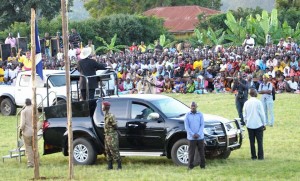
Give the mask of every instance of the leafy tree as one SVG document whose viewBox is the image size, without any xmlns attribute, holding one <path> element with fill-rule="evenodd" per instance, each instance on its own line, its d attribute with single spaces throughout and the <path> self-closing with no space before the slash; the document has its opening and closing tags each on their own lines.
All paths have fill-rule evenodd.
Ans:
<svg viewBox="0 0 300 181">
<path fill-rule="evenodd" d="M 226 29 L 227 27 L 224 21 L 225 21 L 226 17 L 226 13 L 220 13 L 222 14 L 217 14 L 210 16 L 207 18 L 203 17 L 205 16 L 199 15 L 198 18 L 200 23 L 197 25 L 197 29 L 208 29 L 208 27 L 210 27 L 214 30 L 222 29 Z"/>
<path fill-rule="evenodd" d="M 279 16 L 278 17 L 280 22 L 282 23 L 286 21 L 292 28 L 296 28 L 298 21 L 299 23 L 300 15 L 300 1 L 298 0 L 276 0 L 276 8 L 277 8 L 279 12 Z"/>
<path fill-rule="evenodd" d="M 102 37 L 97 36 L 95 37 L 96 39 L 97 40 L 103 43 L 104 45 L 105 46 L 101 46 L 96 49 L 96 52 L 101 51 L 105 52 L 103 53 L 108 53 L 119 52 L 121 49 L 126 48 L 126 45 L 116 45 L 117 34 L 115 34 L 111 40 L 109 45 Z"/>
<path fill-rule="evenodd" d="M 255 9 L 251 8 L 242 8 L 240 7 L 236 10 L 232 10 L 232 12 L 236 19 L 238 19 L 243 18 L 243 19 L 250 15 L 254 16 L 253 17 L 257 15 L 257 14 L 261 14 L 263 10 L 263 9 L 257 6 Z"/>
<path fill-rule="evenodd" d="M 31 7 L 34 7 L 33 6 L 37 8 L 37 13 L 40 17 L 44 17 L 50 20 L 51 19 L 53 18 L 60 12 L 61 2 L 57 0 L 42 0 L 44 1 L 38 0 L 13 0 L 15 1 L 3 0 L 5 1 L 1 1 L 0 6 L 0 30 L 3 30 L 10 26 L 12 23 L 17 22 L 29 22 L 31 13 Z M 73 0 L 69 0 L 69 6 L 73 5 Z"/>
<path fill-rule="evenodd" d="M 296 8 L 298 11 L 300 8 L 300 1 L 298 0 L 276 0 L 276 8 L 279 10 L 287 10 L 291 8 Z"/>
<path fill-rule="evenodd" d="M 198 5 L 204 7 L 220 10 L 221 5 L 221 0 L 88 0 L 85 4 L 85 8 L 89 11 L 90 15 L 95 18 L 98 18 L 105 15 L 110 15 L 116 13 L 116 12 L 121 13 L 126 13 L 130 14 L 141 13 L 149 9 L 157 7 L 168 6 L 192 5 Z"/>
<path fill-rule="evenodd" d="M 161 34 L 163 35 L 160 35 L 159 39 L 154 41 L 154 43 L 152 44 L 150 43 L 147 48 L 148 49 L 154 49 L 156 42 L 160 42 L 158 43 L 164 48 L 169 48 L 177 42 L 175 41 L 172 42 L 171 39 L 168 39 L 165 34 Z"/>
<path fill-rule="evenodd" d="M 279 21 L 283 23 L 284 21 L 288 22 L 288 23 L 292 28 L 296 28 L 297 23 L 300 21 L 300 9 L 295 8 L 297 7 L 293 7 L 288 9 L 283 9 L 279 10 L 279 15 L 278 17 Z"/>
<path fill-rule="evenodd" d="M 197 28 L 200 29 L 208 29 L 208 27 L 210 27 L 214 30 L 225 29 L 227 29 L 227 25 L 225 23 L 226 17 L 226 13 L 220 13 L 222 14 L 218 14 L 207 17 L 200 15 L 198 17 L 200 23 L 198 24 Z M 241 19 L 241 18 L 245 19 L 248 15 L 256 16 L 256 14 L 261 14 L 263 10 L 259 7 L 254 8 L 256 9 L 250 8 L 242 8 L 240 7 L 236 10 L 230 10 L 232 14 L 235 18 L 237 20 Z"/>
<path fill-rule="evenodd" d="M 240 45 L 242 44 L 244 39 L 245 39 L 246 31 L 245 27 L 243 26 L 243 22 L 241 18 L 238 22 L 236 19 L 230 11 L 226 14 L 227 20 L 226 18 L 225 23 L 228 27 L 228 28 L 226 31 L 225 39 L 229 40 L 234 45 Z"/>
</svg>

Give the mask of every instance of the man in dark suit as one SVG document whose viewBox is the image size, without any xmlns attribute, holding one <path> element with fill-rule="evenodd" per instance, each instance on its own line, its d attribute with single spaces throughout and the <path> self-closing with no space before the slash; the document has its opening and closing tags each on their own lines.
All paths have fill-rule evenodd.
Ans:
<svg viewBox="0 0 300 181">
<path fill-rule="evenodd" d="M 92 51 L 90 47 L 86 47 L 88 48 L 83 48 L 80 54 L 80 59 L 82 59 L 78 61 L 77 68 L 81 75 L 88 76 L 96 75 L 96 70 L 106 70 L 106 64 L 102 64 L 98 63 L 94 60 L 89 58 L 90 54 L 91 56 Z M 88 93 L 89 97 L 88 99 L 94 99 L 95 90 L 98 86 L 97 78 L 95 77 L 90 77 L 92 78 L 88 78 Z M 84 77 L 80 77 L 79 83 L 79 87 L 81 92 L 81 98 L 82 100 L 86 100 L 87 98 L 86 93 L 87 93 L 86 86 L 86 81 Z"/>
</svg>

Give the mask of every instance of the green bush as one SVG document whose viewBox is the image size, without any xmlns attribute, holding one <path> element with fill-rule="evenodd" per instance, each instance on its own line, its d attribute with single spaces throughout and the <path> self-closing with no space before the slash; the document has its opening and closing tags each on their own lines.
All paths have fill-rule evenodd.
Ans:
<svg viewBox="0 0 300 181">
<path fill-rule="evenodd" d="M 89 39 L 94 40 L 96 36 L 101 36 L 105 41 L 109 42 L 116 33 L 117 35 L 116 45 L 122 44 L 123 45 L 130 45 L 134 42 L 140 43 L 140 41 L 144 41 L 147 44 L 159 38 L 160 34 L 165 34 L 169 38 L 171 37 L 163 26 L 163 20 L 152 17 L 147 17 L 139 15 L 115 14 L 110 16 L 106 16 L 100 19 L 89 19 L 84 21 L 76 22 L 70 22 L 68 28 L 75 28 L 82 38 L 84 46 L 88 41 Z M 50 36 L 56 36 L 57 31 L 61 32 L 62 27 L 61 22 L 61 17 L 59 17 L 50 21 L 44 18 L 38 21 L 39 31 L 40 38 L 44 37 L 44 32 L 49 32 Z M 3 31 L 0 31 L 0 41 L 4 41 L 10 31 L 14 34 L 16 38 L 18 31 L 22 37 L 26 37 L 30 38 L 30 25 L 27 23 L 18 23 L 16 22 L 10 27 Z M 94 41 L 95 46 L 101 46 L 100 42 Z"/>
</svg>

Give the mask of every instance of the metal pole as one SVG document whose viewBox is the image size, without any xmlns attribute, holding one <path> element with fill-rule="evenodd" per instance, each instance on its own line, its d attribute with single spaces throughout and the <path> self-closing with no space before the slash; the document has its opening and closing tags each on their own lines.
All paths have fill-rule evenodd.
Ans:
<svg viewBox="0 0 300 181">
<path fill-rule="evenodd" d="M 31 8 L 31 58 L 32 64 L 31 71 L 32 91 L 32 104 L 33 108 L 32 112 L 32 116 L 33 136 L 33 143 L 32 148 L 33 146 L 34 164 L 34 179 L 38 179 L 40 178 L 39 171 L 39 156 L 38 152 L 37 133 L 37 121 L 38 119 L 37 112 L 36 91 L 36 59 L 35 61 L 36 49 L 35 30 L 35 18 L 36 20 L 35 13 L 35 9 L 33 8 Z"/>
<path fill-rule="evenodd" d="M 72 109 L 71 105 L 70 86 L 70 62 L 68 58 L 68 22 L 67 13 L 66 9 L 67 5 L 65 0 L 61 0 L 62 18 L 62 31 L 63 41 L 64 59 L 65 63 L 66 81 L 66 90 L 67 102 L 66 100 L 67 106 L 67 111 L 68 131 L 68 139 L 69 159 L 69 178 L 71 181 L 74 177 L 73 155 L 73 141 L 72 122 Z"/>
</svg>

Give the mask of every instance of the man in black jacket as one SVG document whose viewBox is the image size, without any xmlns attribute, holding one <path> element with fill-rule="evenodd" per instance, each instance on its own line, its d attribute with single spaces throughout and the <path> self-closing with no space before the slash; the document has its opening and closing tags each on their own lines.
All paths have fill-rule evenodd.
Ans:
<svg viewBox="0 0 300 181">
<path fill-rule="evenodd" d="M 241 74 L 239 71 L 237 78 L 234 78 L 234 84 L 232 89 L 232 93 L 233 91 L 237 91 L 236 96 L 236 106 L 239 116 L 239 117 L 241 120 L 241 125 L 245 126 L 245 123 L 243 119 L 243 107 L 245 102 L 247 101 L 248 97 L 248 85 L 247 81 L 243 79 Z"/>
<path fill-rule="evenodd" d="M 99 70 L 106 70 L 106 64 L 102 64 L 98 63 L 94 60 L 89 58 L 90 54 L 91 56 L 92 51 L 90 47 L 86 47 L 88 48 L 83 48 L 80 54 L 80 59 L 82 59 L 78 61 L 77 68 L 81 75 L 88 76 L 96 75 L 96 71 Z M 88 95 L 89 95 L 88 99 L 94 99 L 95 90 L 98 86 L 97 78 L 95 77 L 90 77 L 92 78 L 88 78 Z M 84 77 L 80 77 L 79 83 L 79 87 L 81 92 L 81 98 L 82 100 L 86 100 L 87 99 L 86 92 L 87 94 L 86 85 L 86 81 Z"/>
</svg>

